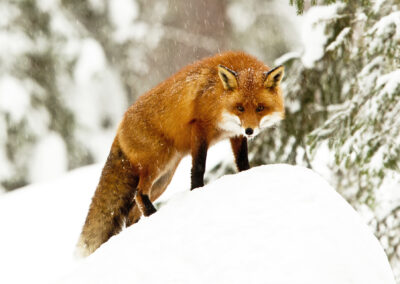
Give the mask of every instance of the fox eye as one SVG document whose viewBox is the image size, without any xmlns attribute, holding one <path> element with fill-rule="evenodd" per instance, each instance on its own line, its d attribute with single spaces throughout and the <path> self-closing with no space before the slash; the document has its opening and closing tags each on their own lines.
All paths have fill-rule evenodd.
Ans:
<svg viewBox="0 0 400 284">
<path fill-rule="evenodd" d="M 243 112 L 244 112 L 244 107 L 240 105 L 239 105 L 236 107 L 238 111 Z"/>
<path fill-rule="evenodd" d="M 260 105 L 256 108 L 256 112 L 260 112 L 264 110 L 264 106 Z"/>
</svg>

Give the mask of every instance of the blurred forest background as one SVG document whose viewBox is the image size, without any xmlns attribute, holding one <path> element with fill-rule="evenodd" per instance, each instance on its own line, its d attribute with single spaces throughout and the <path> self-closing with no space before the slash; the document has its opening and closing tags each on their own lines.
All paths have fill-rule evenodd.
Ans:
<svg viewBox="0 0 400 284">
<path fill-rule="evenodd" d="M 270 130 L 250 143 L 250 157 L 253 165 L 283 162 L 308 166 L 324 176 L 365 218 L 383 245 L 399 280 L 400 272 L 400 118 L 400 0 L 355 1 L 251 0 L 186 0 L 2 0 L 0 4 L 0 191 L 6 192 L 25 185 L 55 177 L 70 169 L 96 162 L 103 162 L 108 153 L 117 126 L 125 110 L 137 97 L 187 64 L 206 56 L 230 49 L 248 51 L 272 67 L 283 63 L 287 69 L 283 85 L 287 107 L 287 119 L 278 127 Z M 234 170 L 231 166 L 222 162 L 208 174 L 209 180 Z"/>
</svg>

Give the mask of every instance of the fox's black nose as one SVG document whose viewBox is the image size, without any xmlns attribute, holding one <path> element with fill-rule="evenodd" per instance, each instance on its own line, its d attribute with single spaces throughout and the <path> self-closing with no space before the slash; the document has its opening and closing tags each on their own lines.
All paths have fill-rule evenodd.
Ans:
<svg viewBox="0 0 400 284">
<path fill-rule="evenodd" d="M 253 133 L 253 129 L 251 128 L 247 128 L 246 127 L 245 132 L 247 135 L 252 135 Z"/>
</svg>

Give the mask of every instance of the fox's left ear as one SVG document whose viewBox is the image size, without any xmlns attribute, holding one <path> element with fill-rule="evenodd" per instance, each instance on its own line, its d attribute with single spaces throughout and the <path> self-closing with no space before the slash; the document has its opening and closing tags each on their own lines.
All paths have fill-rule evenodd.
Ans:
<svg viewBox="0 0 400 284">
<path fill-rule="evenodd" d="M 234 71 L 222 65 L 218 65 L 218 74 L 222 82 L 223 86 L 225 90 L 232 90 L 238 87 L 237 79 L 237 73 Z"/>
<path fill-rule="evenodd" d="M 264 73 L 265 78 L 264 85 L 267 88 L 271 88 L 278 87 L 284 75 L 284 66 L 281 65 L 269 71 Z"/>
</svg>

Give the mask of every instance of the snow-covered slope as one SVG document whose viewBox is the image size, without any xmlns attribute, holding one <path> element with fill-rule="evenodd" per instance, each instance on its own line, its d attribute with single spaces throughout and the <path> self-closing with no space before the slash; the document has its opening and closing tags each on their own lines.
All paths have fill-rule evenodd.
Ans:
<svg viewBox="0 0 400 284">
<path fill-rule="evenodd" d="M 88 209 L 93 192 L 97 184 L 101 166 L 90 166 L 73 171 L 63 177 L 51 182 L 33 185 L 0 196 L 0 283 L 8 284 L 17 283 L 48 283 L 62 274 L 74 264 L 73 251 Z"/>
<path fill-rule="evenodd" d="M 0 195 L 0 284 L 27 283 L 50 283 L 59 278 L 77 264 L 73 257 L 73 253 L 89 207 L 91 198 L 96 188 L 103 164 L 81 168 L 73 171 L 60 178 L 50 181 L 33 184 L 6 194 Z M 190 172 L 191 162 L 190 157 L 186 157 L 181 162 L 171 183 L 165 193 L 159 198 L 159 202 L 166 202 L 174 193 L 190 189 Z M 229 141 L 224 141 L 210 148 L 207 163 L 207 169 L 213 168 L 221 159 L 227 161 L 233 160 L 230 148 Z"/>
<path fill-rule="evenodd" d="M 112 238 L 87 259 L 77 261 L 71 257 L 101 168 L 96 166 L 75 171 L 56 181 L 23 189 L 0 197 L 0 283 L 269 283 L 273 284 L 294 283 L 361 283 L 394 283 L 391 270 L 381 247 L 353 209 L 319 176 L 307 169 L 285 165 L 270 165 L 251 169 L 246 172 L 224 177 L 200 189 L 178 193 L 168 198 L 156 214 L 137 223 Z M 177 171 L 178 179 L 184 173 Z"/>
<path fill-rule="evenodd" d="M 145 219 L 114 237 L 90 257 L 83 261 L 75 271 L 63 279 L 62 283 L 273 283 L 342 284 L 395 283 L 385 255 L 378 242 L 356 213 L 324 180 L 308 169 L 284 165 L 271 165 L 257 168 L 236 175 L 226 176 L 201 189 L 176 195 L 154 215 Z"/>
</svg>

